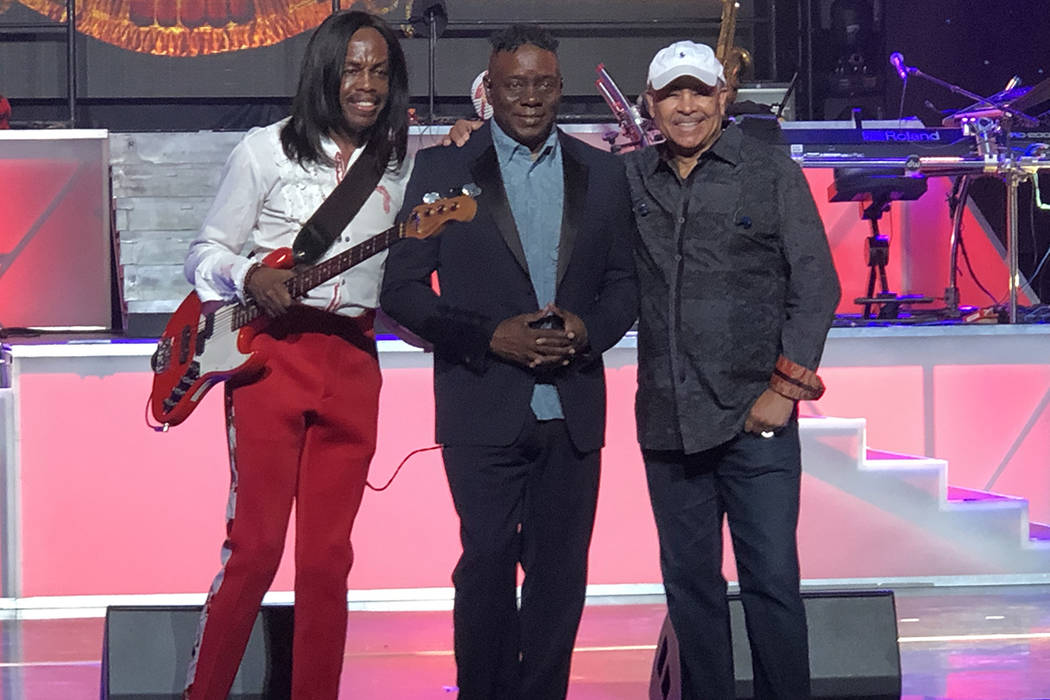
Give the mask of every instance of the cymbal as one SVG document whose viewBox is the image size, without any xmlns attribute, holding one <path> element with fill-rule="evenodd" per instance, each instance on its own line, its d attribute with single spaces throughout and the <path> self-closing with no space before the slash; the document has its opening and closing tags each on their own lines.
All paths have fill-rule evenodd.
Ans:
<svg viewBox="0 0 1050 700">
<path fill-rule="evenodd" d="M 1050 99 L 1050 77 L 1047 77 L 1017 97 L 1009 102 L 1008 107 L 1026 112 L 1033 108 Z"/>
<path fill-rule="evenodd" d="M 962 118 L 986 118 L 999 119 L 1006 117 L 1008 112 L 1020 117 L 1022 121 L 1031 121 L 1033 126 L 1039 121 L 1028 114 L 1031 109 L 1050 99 L 1050 76 L 1034 86 L 1022 86 L 1002 91 L 989 97 L 985 101 L 974 103 L 949 115 L 942 120 L 943 126 L 959 126 Z M 1046 110 L 1037 110 L 1036 115 Z"/>
</svg>

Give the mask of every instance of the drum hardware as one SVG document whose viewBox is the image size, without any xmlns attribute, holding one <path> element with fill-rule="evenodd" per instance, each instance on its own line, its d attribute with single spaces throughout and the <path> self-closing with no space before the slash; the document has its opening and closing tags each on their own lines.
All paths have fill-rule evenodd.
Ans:
<svg viewBox="0 0 1050 700">
<path fill-rule="evenodd" d="M 861 203 L 861 218 L 870 222 L 871 233 L 866 242 L 866 263 L 869 268 L 866 296 L 854 299 L 855 303 L 863 305 L 863 319 L 874 319 L 872 308 L 878 306 L 877 317 L 882 320 L 895 319 L 899 317 L 902 305 L 933 302 L 933 298 L 919 295 L 899 295 L 890 291 L 886 273 L 886 266 L 889 261 L 889 238 L 880 234 L 878 223 L 884 213 L 890 210 L 891 201 L 915 201 L 928 191 L 925 176 L 905 174 L 903 170 L 877 170 L 848 168 L 834 170 L 834 180 L 828 190 L 830 202 L 857 201 Z M 875 293 L 876 276 L 879 281 L 879 294 Z"/>
<path fill-rule="evenodd" d="M 961 156 L 910 156 L 902 158 L 874 158 L 838 157 L 830 155 L 804 156 L 795 159 L 806 167 L 818 167 L 874 169 L 898 168 L 906 175 L 977 177 L 990 176 L 1003 180 L 1005 186 L 1008 283 L 1008 321 L 1016 324 L 1018 317 L 1018 291 L 1021 283 L 1018 256 L 1018 189 L 1022 182 L 1035 179 L 1039 172 L 1050 169 L 1050 148 L 1042 145 L 1018 155 L 1011 146 L 1011 129 L 1015 122 L 1031 127 L 1039 125 L 1040 121 L 1023 111 L 1050 98 L 1050 77 L 1032 88 L 1017 88 L 1015 79 L 1002 93 L 985 98 L 905 64 L 901 55 L 895 53 L 890 62 L 905 79 L 916 76 L 973 99 L 975 103 L 952 114 L 944 120 L 944 126 L 961 126 L 965 134 L 975 139 L 972 154 Z M 959 206 L 953 216 L 953 228 L 950 249 L 950 279 L 945 301 L 950 312 L 958 316 L 959 304 L 955 270 L 963 207 Z M 960 203 L 965 204 L 965 193 Z M 963 193 L 967 184 L 964 178 Z"/>
</svg>

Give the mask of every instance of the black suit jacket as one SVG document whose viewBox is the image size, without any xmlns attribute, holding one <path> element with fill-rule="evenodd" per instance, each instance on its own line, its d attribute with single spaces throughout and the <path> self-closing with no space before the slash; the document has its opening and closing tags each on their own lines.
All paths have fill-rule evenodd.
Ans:
<svg viewBox="0 0 1050 700">
<path fill-rule="evenodd" d="M 527 269 L 524 252 L 505 192 L 489 125 L 485 125 L 462 148 L 438 147 L 419 151 L 406 193 L 403 216 L 429 192 L 443 194 L 473 182 L 481 188 L 475 220 L 449 224 L 438 236 L 423 240 L 407 239 L 394 245 L 387 260 L 380 305 L 388 315 L 433 345 L 437 441 L 443 444 L 509 446 L 519 435 L 530 412 L 530 401 L 537 374 L 532 370 L 504 360 L 489 352 L 489 343 L 497 324 L 510 317 L 538 310 L 539 306 Z M 569 434 L 577 450 L 596 450 L 604 444 L 605 408 L 604 369 L 600 355 L 619 340 L 636 319 L 638 301 L 632 246 L 637 235 L 623 166 L 618 158 L 559 132 L 563 159 L 565 192 L 557 275 L 556 305 L 580 316 L 588 331 L 590 351 L 566 367 L 545 373 L 557 386 Z M 436 270 L 441 294 L 433 292 L 429 276 Z"/>
</svg>

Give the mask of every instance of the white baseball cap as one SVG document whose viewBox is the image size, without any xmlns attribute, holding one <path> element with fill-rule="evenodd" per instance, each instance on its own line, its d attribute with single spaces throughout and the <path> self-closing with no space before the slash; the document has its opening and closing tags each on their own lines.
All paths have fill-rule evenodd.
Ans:
<svg viewBox="0 0 1050 700">
<path fill-rule="evenodd" d="M 660 50 L 651 61 L 648 74 L 648 85 L 655 90 L 661 89 L 677 78 L 683 76 L 692 76 L 706 85 L 715 86 L 720 81 L 724 82 L 724 70 L 710 46 L 689 41 L 678 41 Z"/>
</svg>

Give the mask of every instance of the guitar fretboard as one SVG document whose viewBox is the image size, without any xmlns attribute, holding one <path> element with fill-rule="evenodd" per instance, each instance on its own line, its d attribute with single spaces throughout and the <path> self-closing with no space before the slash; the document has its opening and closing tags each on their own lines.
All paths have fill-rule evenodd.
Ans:
<svg viewBox="0 0 1050 700">
<path fill-rule="evenodd" d="M 365 260 L 388 248 L 403 236 L 403 224 L 399 224 L 350 248 L 342 253 L 305 269 L 286 281 L 285 285 L 292 297 L 298 299 L 314 288 Z M 263 312 L 254 302 L 247 305 L 238 306 L 234 312 L 231 323 L 231 330 L 236 330 L 260 317 Z"/>
</svg>

